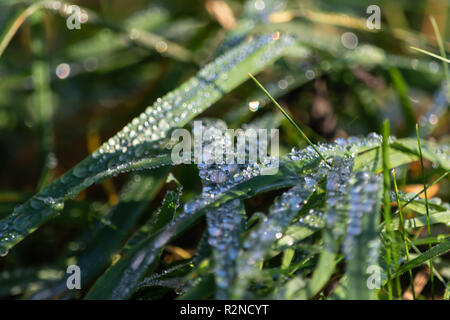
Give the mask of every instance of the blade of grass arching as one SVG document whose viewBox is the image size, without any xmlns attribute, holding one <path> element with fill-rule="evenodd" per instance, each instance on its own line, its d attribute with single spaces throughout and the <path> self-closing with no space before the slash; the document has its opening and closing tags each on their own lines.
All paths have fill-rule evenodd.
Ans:
<svg viewBox="0 0 450 320">
<path fill-rule="evenodd" d="M 384 215 L 384 219 L 386 226 L 386 235 L 385 239 L 386 243 L 386 263 L 388 279 L 391 279 L 391 262 L 392 240 L 393 240 L 391 228 L 391 217 L 390 194 L 390 175 L 389 171 L 390 167 L 389 162 L 389 127 L 389 120 L 384 120 L 382 127 L 383 142 L 382 146 L 383 160 L 383 186 L 384 210 L 383 208 Z M 388 295 L 390 301 L 393 297 L 392 290 L 392 286 L 389 280 L 387 284 L 388 288 Z M 397 261 L 395 257 L 393 261 Z"/>
<path fill-rule="evenodd" d="M 445 170 L 450 171 L 450 149 L 448 145 L 444 144 L 439 144 L 433 143 L 426 141 L 421 141 L 422 155 L 424 157 L 432 162 L 436 162 Z M 416 137 L 414 138 L 407 138 L 403 139 L 395 140 L 391 143 L 391 148 L 416 155 L 418 161 L 420 156 L 418 148 L 417 139 Z"/>
<path fill-rule="evenodd" d="M 416 127 L 417 143 L 418 145 L 419 155 L 421 167 L 421 171 L 423 183 L 424 191 L 424 195 L 426 207 L 427 227 L 427 235 L 429 239 L 431 236 L 431 229 L 429 217 L 429 211 L 428 200 L 426 184 L 425 177 L 425 173 L 423 159 L 421 144 L 419 130 L 419 128 L 417 124 Z M 434 282 L 433 265 L 432 260 L 431 258 L 429 262 L 430 270 L 430 276 L 431 286 L 432 298 L 434 301 Z M 431 242 L 429 245 L 429 249 L 431 249 Z"/>
<path fill-rule="evenodd" d="M 403 208 L 404 208 L 408 205 L 414 201 L 419 198 L 419 196 L 423 193 L 428 189 L 434 185 L 438 183 L 448 175 L 449 171 L 447 171 L 431 183 L 426 186 L 426 187 L 416 194 L 403 204 Z M 395 213 L 397 213 L 396 211 Z M 426 211 L 426 208 L 425 209 Z"/>
<path fill-rule="evenodd" d="M 407 136 L 411 134 L 414 130 L 415 124 L 416 122 L 408 93 L 408 89 L 407 84 L 404 78 L 398 69 L 394 68 L 389 69 L 389 73 L 395 89 L 399 96 L 403 113 L 403 117 L 405 124 L 405 135 Z"/>
<path fill-rule="evenodd" d="M 419 255 L 419 256 L 411 260 L 407 263 L 401 266 L 395 273 L 391 275 L 391 279 L 393 277 L 397 277 L 401 275 L 405 272 L 414 268 L 428 261 L 437 256 L 443 255 L 450 250 L 450 238 L 446 238 L 446 239 L 437 245 Z M 431 276 L 431 269 L 430 274 Z"/>
<path fill-rule="evenodd" d="M 408 209 L 415 212 L 425 216 L 426 212 L 425 201 L 421 198 L 413 200 L 412 202 L 408 202 L 411 199 L 411 195 L 401 193 L 399 196 L 400 202 L 403 206 L 407 201 L 408 203 Z M 447 206 L 450 205 L 444 202 L 439 198 L 434 198 L 433 203 L 431 201 L 433 198 L 429 201 L 429 210 L 430 215 L 433 214 L 447 210 Z"/>
<path fill-rule="evenodd" d="M 395 169 L 393 169 L 392 172 L 393 181 L 396 197 L 399 213 L 399 226 L 405 250 L 406 257 L 406 261 L 409 262 L 410 260 L 409 252 L 409 248 L 407 242 L 405 229 L 403 212 L 401 202 L 400 204 L 399 195 L 395 173 Z M 413 297 L 414 301 L 416 299 L 415 294 L 414 285 L 414 281 L 413 277 L 412 270 L 409 270 L 410 282 L 412 290 Z M 399 279 L 398 276 L 397 279 Z"/>
<path fill-rule="evenodd" d="M 446 289 L 446 290 L 450 289 L 450 284 L 446 282 L 438 271 L 434 267 L 434 274 L 439 281 L 443 284 Z M 416 253 L 416 254 L 421 255 L 422 253 L 416 246 L 414 242 L 409 239 L 408 240 L 409 244 L 411 247 Z M 437 244 L 441 243 L 446 239 L 449 237 L 445 237 L 439 241 L 437 241 Z M 430 242 L 427 243 L 431 243 L 431 240 Z"/>
<path fill-rule="evenodd" d="M 271 101 L 278 109 L 289 121 L 296 129 L 303 138 L 314 150 L 324 162 L 330 166 L 332 166 L 330 164 L 324 157 L 317 148 L 309 139 L 302 130 L 295 122 L 287 113 L 278 103 L 271 95 L 251 73 L 248 73 L 249 76 L 257 85 L 267 96 Z"/>
<path fill-rule="evenodd" d="M 438 244 L 445 240 L 445 239 L 449 237 L 449 235 L 440 235 L 430 238 L 425 238 L 410 240 L 408 239 L 409 242 L 411 246 L 425 245 L 429 243 L 436 244 Z M 414 250 L 417 252 L 415 249 Z"/>
<path fill-rule="evenodd" d="M 9 27 L 5 28 L 4 32 L 0 36 L 0 58 L 16 33 L 21 26 L 26 20 L 30 16 L 44 5 L 46 1 L 39 1 L 32 4 L 25 9 L 16 16 L 12 21 Z"/>
<path fill-rule="evenodd" d="M 82 286 L 92 283 L 110 264 L 136 226 L 137 221 L 143 214 L 149 202 L 156 197 L 158 192 L 165 181 L 165 177 L 170 169 L 170 167 L 134 174 L 130 179 L 128 183 L 124 186 L 120 195 L 118 204 L 114 206 L 105 218 L 108 224 L 100 222 L 94 227 L 94 232 L 93 237 L 86 249 L 77 259 L 77 264 L 81 270 L 81 282 Z M 50 288 L 47 288 L 33 295 L 33 299 L 47 299 L 61 294 L 65 292 L 66 298 L 72 297 L 77 293 L 72 291 L 67 291 L 66 278 L 66 274 L 62 280 Z"/>
<path fill-rule="evenodd" d="M 275 39 L 270 35 L 253 36 L 253 38 L 219 57 L 199 71 L 198 74 L 173 91 L 158 100 L 144 112 L 106 142 L 95 152 L 22 205 L 16 208 L 10 216 L 0 222 L 0 253 L 4 254 L 11 248 L 49 219 L 55 216 L 57 212 L 62 210 L 64 201 L 75 196 L 89 186 L 106 178 L 122 172 L 142 168 L 150 168 L 171 164 L 170 152 L 165 149 L 165 142 L 167 137 L 174 128 L 182 127 L 199 114 L 247 79 L 247 74 L 242 70 L 258 72 L 284 54 L 285 49 L 292 45 L 294 41 L 291 37 L 283 36 Z"/>
<path fill-rule="evenodd" d="M 382 151 L 380 147 L 378 147 L 367 151 L 359 156 L 355 158 L 355 164 L 354 166 L 356 171 L 368 169 L 373 172 L 379 173 L 383 173 L 383 160 Z M 406 152 L 397 150 L 393 148 L 390 148 L 389 157 L 389 163 L 391 167 L 390 169 L 397 167 L 403 164 L 409 163 L 417 160 L 417 156 Z"/>
<path fill-rule="evenodd" d="M 404 226 L 403 229 L 406 230 L 423 227 L 427 226 L 428 223 L 426 215 L 413 218 L 407 219 L 403 221 Z M 430 225 L 439 224 L 448 224 L 450 221 L 450 211 L 446 210 L 446 211 L 437 212 L 429 215 L 429 221 Z M 402 230 L 401 224 L 402 226 L 400 219 L 396 218 L 392 220 L 392 230 Z"/>
<path fill-rule="evenodd" d="M 130 242 L 135 242 L 132 238 L 124 251 L 123 255 L 116 260 L 97 281 L 89 291 L 85 298 L 94 300 L 103 299 L 109 299 L 118 300 L 130 298 L 136 288 L 147 272 L 155 266 L 164 247 L 171 237 L 170 233 L 166 231 L 175 225 L 175 220 L 174 223 L 170 222 L 159 232 L 148 234 L 143 240 L 140 234 L 137 235 L 138 239 L 134 245 L 130 245 Z M 164 198 L 158 213 L 159 217 L 167 216 L 173 218 L 178 207 L 181 194 L 180 190 L 177 192 L 169 191 Z M 190 226 L 186 224 L 184 227 Z"/>
</svg>

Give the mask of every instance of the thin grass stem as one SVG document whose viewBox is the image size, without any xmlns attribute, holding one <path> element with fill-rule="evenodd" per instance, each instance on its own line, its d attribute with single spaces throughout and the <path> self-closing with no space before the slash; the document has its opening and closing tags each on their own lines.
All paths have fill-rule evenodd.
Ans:
<svg viewBox="0 0 450 320">
<path fill-rule="evenodd" d="M 423 178 L 424 194 L 426 211 L 427 225 L 427 234 L 428 238 L 431 238 L 431 228 L 429 216 L 429 207 L 426 184 L 425 179 L 424 169 L 423 158 L 420 139 L 419 130 L 418 124 L 416 124 L 416 132 L 418 145 L 420 162 L 421 166 L 422 180 Z M 432 259 L 430 259 L 430 275 L 431 287 L 432 299 L 434 300 L 435 295 L 434 294 L 434 283 L 433 266 Z M 431 243 L 429 243 L 429 249 L 433 248 L 432 247 Z"/>
<path fill-rule="evenodd" d="M 392 173 L 393 181 L 397 204 L 399 209 L 400 229 L 401 234 L 405 249 L 406 259 L 408 263 L 410 259 L 409 250 L 406 234 L 404 226 L 404 217 L 401 203 L 400 202 L 398 189 L 396 179 L 395 171 L 393 168 Z M 415 295 L 414 282 L 412 271 L 413 270 L 409 270 L 410 281 L 413 298 L 414 300 L 416 299 Z"/>
<path fill-rule="evenodd" d="M 390 192 L 390 175 L 389 170 L 390 166 L 389 159 L 389 146 L 388 142 L 389 136 L 389 122 L 386 118 L 382 125 L 382 133 L 383 139 L 382 144 L 383 166 L 384 205 L 384 219 L 386 226 L 386 254 L 387 276 L 389 280 L 387 283 L 389 300 L 393 300 L 392 286 L 390 281 L 391 277 L 391 260 L 392 242 L 391 219 Z"/>
<path fill-rule="evenodd" d="M 313 149 L 319 156 L 327 165 L 331 166 L 331 165 L 320 152 L 317 148 L 310 140 L 303 131 L 296 123 L 288 114 L 278 103 L 272 96 L 262 85 L 251 73 L 248 73 L 249 76 L 257 85 L 267 96 L 272 102 L 297 130 L 304 139 Z"/>
</svg>

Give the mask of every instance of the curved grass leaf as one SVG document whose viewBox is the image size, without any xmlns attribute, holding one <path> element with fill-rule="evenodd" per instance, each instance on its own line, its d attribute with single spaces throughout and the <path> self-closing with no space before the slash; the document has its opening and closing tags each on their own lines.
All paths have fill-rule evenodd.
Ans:
<svg viewBox="0 0 450 320">
<path fill-rule="evenodd" d="M 421 141 L 421 146 L 423 157 L 431 161 L 439 164 L 444 170 L 449 171 L 450 169 L 450 145 L 441 144 L 439 145 L 431 142 L 425 141 Z M 417 139 L 407 138 L 399 140 L 393 141 L 390 148 L 395 148 L 402 151 L 406 151 L 419 157 L 419 152 L 417 144 Z"/>
<path fill-rule="evenodd" d="M 46 1 L 38 1 L 30 5 L 15 16 L 10 22 L 8 27 L 4 28 L 4 30 L 0 36 L 0 58 L 10 42 L 20 27 L 26 20 L 29 17 L 38 10 L 43 7 Z"/>
<path fill-rule="evenodd" d="M 405 272 L 414 268 L 420 265 L 437 256 L 444 254 L 450 250 L 450 238 L 447 238 L 437 245 L 426 251 L 417 257 L 411 260 L 407 263 L 403 265 L 393 274 L 392 273 L 391 279 L 399 276 Z"/>
<path fill-rule="evenodd" d="M 444 224 L 448 225 L 450 222 L 450 211 L 446 210 L 448 211 L 443 211 L 434 213 L 429 215 L 429 221 L 430 225 L 437 224 Z M 414 218 L 406 219 L 404 222 L 404 229 L 412 229 L 427 226 L 427 216 L 420 216 Z M 399 230 L 399 218 L 395 218 L 391 223 L 393 230 Z"/>
<path fill-rule="evenodd" d="M 171 163 L 167 151 L 163 150 L 162 140 L 166 138 L 172 128 L 183 126 L 208 107 L 247 79 L 247 72 L 257 72 L 283 54 L 285 48 L 292 44 L 292 39 L 288 37 L 272 38 L 272 35 L 261 35 L 253 38 L 221 56 L 211 63 L 205 66 L 198 74 L 174 91 L 159 99 L 145 111 L 91 155 L 17 209 L 8 217 L 0 222 L 0 253 L 3 254 L 46 221 L 62 210 L 64 201 L 75 196 L 81 191 L 92 184 L 125 171 L 135 170 L 143 167 L 152 168 Z"/>
</svg>

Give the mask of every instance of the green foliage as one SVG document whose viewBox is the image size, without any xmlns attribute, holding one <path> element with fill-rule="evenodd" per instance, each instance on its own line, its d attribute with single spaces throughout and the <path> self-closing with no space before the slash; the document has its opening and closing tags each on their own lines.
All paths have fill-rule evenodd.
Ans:
<svg viewBox="0 0 450 320">
<path fill-rule="evenodd" d="M 7 74 L 0 87 L 2 107 L 27 95 L 36 115 L 31 119 L 39 137 L 39 171 L 35 195 L 26 200 L 16 189 L 0 194 L 0 202 L 9 202 L 0 208 L 0 269 L 0 295 L 39 299 L 60 298 L 105 299 L 156 299 L 174 295 L 179 299 L 352 299 L 401 298 L 403 277 L 413 279 L 413 270 L 428 264 L 431 270 L 431 296 L 449 284 L 433 260 L 449 252 L 448 226 L 450 222 L 447 175 L 450 168 L 450 151 L 448 139 L 432 116 L 445 115 L 448 104 L 445 81 L 435 97 L 432 114 L 418 119 L 419 108 L 409 96 L 414 82 L 435 88 L 441 84 L 443 73 L 430 71 L 425 57 L 412 61 L 407 52 L 392 54 L 381 40 L 379 46 L 364 44 L 350 50 L 340 40 L 295 18 L 298 2 L 264 0 L 264 7 L 257 1 L 248 0 L 234 29 L 225 34 L 213 17 L 190 19 L 177 12 L 179 3 L 137 9 L 119 21 L 108 15 L 105 3 L 82 9 L 90 16 L 82 39 L 70 39 L 59 60 L 70 62 L 72 73 L 66 80 L 76 87 L 64 87 L 60 80 L 49 75 L 55 61 L 39 35 L 51 34 L 42 25 L 68 16 L 48 1 L 19 4 L 3 4 L 8 14 L 0 19 L 7 26 L 0 40 L 0 72 Z M 171 134 L 177 128 L 190 128 L 193 120 L 200 118 L 208 136 L 201 147 L 215 146 L 214 134 L 228 127 L 282 129 L 278 171 L 265 176 L 269 163 L 209 164 L 175 164 L 171 157 Z M 68 109 L 54 97 L 60 92 L 71 93 L 82 87 L 92 94 L 85 101 L 125 99 L 122 106 L 91 121 L 95 130 L 112 136 L 79 163 L 73 159 L 57 172 L 50 162 L 60 143 L 69 154 L 71 144 L 58 136 L 58 116 L 72 117 Z M 23 76 L 14 74 L 15 35 L 22 27 L 32 29 L 31 85 Z M 49 242 L 61 240 L 62 249 L 43 264 L 25 268 L 17 257 L 39 238 Z M 82 291 L 67 290 L 65 266 L 76 263 L 82 269 Z M 400 192 L 395 177 L 392 189 L 390 172 L 395 168 L 404 169 L 399 186 L 422 184 L 425 198 Z M 372 268 L 382 269 L 381 288 L 375 289 L 367 285 Z M 25 116 L 5 107 L 0 116 L 28 123 Z M 425 130 L 416 140 L 410 136 L 420 119 Z M 94 193 L 101 184 L 109 196 L 108 201 Z M 121 76 L 129 87 L 111 90 Z M 431 186 L 441 186 L 439 197 L 429 197 Z M 380 128 L 382 118 L 391 118 L 383 124 L 382 136 L 370 131 Z M 392 84 L 373 85 L 376 80 L 374 74 Z M 78 104 L 79 99 L 68 94 L 67 105 Z M 156 102 L 144 109 L 137 107 L 150 99 Z M 390 136 L 389 123 L 402 138 Z M 277 18 L 292 15 L 289 21 L 273 23 Z M 95 77 L 106 78 L 107 86 L 96 83 Z M 311 11 L 310 19 L 321 19 L 320 13 Z M 247 82 L 249 74 L 262 92 Z M 414 175 L 414 165 L 420 163 L 420 175 Z M 420 253 L 410 259 L 409 247 Z M 338 137 L 338 129 L 349 134 L 346 138 Z M 415 245 L 426 245 L 426 251 L 420 252 Z M 261 72 L 261 83 L 251 76 Z M 444 43 L 439 41 L 441 52 L 445 57 Z M 274 110 L 264 107 L 270 103 L 278 107 Z M 338 36 L 345 29 L 335 26 Z M 334 17 L 323 7 L 324 16 Z M 141 89 L 130 95 L 130 87 Z M 250 114 L 249 104 L 258 110 Z M 115 198 L 115 186 L 122 190 Z M 391 210 L 396 202 L 399 212 Z"/>
</svg>

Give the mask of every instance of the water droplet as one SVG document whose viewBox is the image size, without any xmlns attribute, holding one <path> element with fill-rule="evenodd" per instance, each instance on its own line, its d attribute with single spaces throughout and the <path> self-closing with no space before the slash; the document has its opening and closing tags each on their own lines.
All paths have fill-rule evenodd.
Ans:
<svg viewBox="0 0 450 320">
<path fill-rule="evenodd" d="M 354 33 L 350 32 L 345 32 L 341 37 L 341 41 L 344 47 L 348 49 L 354 49 L 357 47 L 358 43 L 358 38 Z"/>
<path fill-rule="evenodd" d="M 260 103 L 259 102 L 258 100 L 253 100 L 249 102 L 249 110 L 253 112 L 256 112 L 259 108 Z"/>
<path fill-rule="evenodd" d="M 59 79 L 65 79 L 69 76 L 71 72 L 71 68 L 69 64 L 65 63 L 60 63 L 56 68 L 56 74 Z"/>
</svg>

